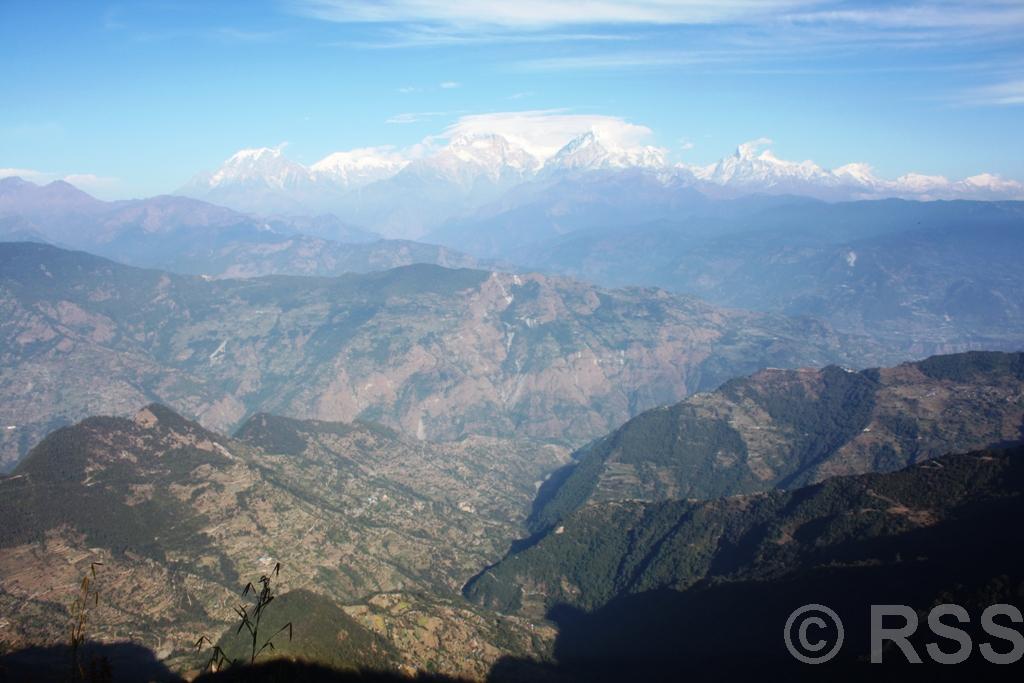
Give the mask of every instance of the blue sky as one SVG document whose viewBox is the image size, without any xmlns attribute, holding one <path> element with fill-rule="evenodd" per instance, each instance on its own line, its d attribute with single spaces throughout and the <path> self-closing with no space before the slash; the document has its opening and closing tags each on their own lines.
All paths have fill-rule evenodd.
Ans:
<svg viewBox="0 0 1024 683">
<path fill-rule="evenodd" d="M 440 133 L 463 116 L 525 110 L 618 117 L 652 130 L 649 142 L 669 149 L 677 160 L 705 164 L 729 153 L 742 141 L 769 136 L 780 158 L 813 160 L 827 167 L 862 160 L 889 178 L 911 171 L 961 177 L 985 171 L 1024 180 L 1024 0 L 849 2 L 826 0 L 765 0 L 582 2 L 472 0 L 456 3 L 427 0 L 292 0 L 117 3 L 2 0 L 0 4 L 0 167 L 35 173 L 35 178 L 67 177 L 104 198 L 139 196 L 173 191 L 199 170 L 212 169 L 238 148 L 287 144 L 287 156 L 308 164 L 334 151 L 373 145 L 408 146 Z"/>
</svg>

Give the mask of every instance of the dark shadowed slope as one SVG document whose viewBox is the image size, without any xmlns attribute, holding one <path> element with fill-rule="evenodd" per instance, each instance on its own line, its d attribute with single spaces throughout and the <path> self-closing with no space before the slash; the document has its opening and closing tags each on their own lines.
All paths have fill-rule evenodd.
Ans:
<svg viewBox="0 0 1024 683">
<path fill-rule="evenodd" d="M 726 656 L 737 651 L 782 656 L 781 629 L 788 612 L 802 604 L 819 601 L 857 619 L 857 654 L 862 654 L 867 628 L 861 628 L 870 604 L 910 604 L 927 609 L 937 600 L 977 604 L 987 596 L 1020 602 L 1022 533 L 1019 525 L 1006 523 L 1020 516 L 1024 492 L 1024 459 L 1020 447 L 1005 451 L 985 451 L 939 458 L 897 472 L 834 478 L 806 488 L 705 501 L 610 502 L 588 505 L 564 519 L 559 531 L 487 571 L 467 587 L 467 594 L 479 602 L 513 612 L 549 615 L 564 624 L 555 655 L 564 661 L 576 658 L 670 659 L 681 665 L 698 657 Z M 559 604 L 592 612 L 574 616 Z"/>
</svg>

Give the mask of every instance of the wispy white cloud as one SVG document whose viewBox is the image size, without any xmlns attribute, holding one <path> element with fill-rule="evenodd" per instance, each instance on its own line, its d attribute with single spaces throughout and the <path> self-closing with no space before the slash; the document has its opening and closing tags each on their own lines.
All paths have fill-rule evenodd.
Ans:
<svg viewBox="0 0 1024 683">
<path fill-rule="evenodd" d="M 461 87 L 461 83 L 454 81 L 444 81 L 438 84 L 441 89 L 455 89 Z"/>
<path fill-rule="evenodd" d="M 1012 48 L 1024 32 L 1024 2 L 1016 0 L 522 0 L 512 3 L 501 0 L 478 0 L 456 3 L 439 0 L 285 0 L 295 13 L 332 22 L 375 24 L 357 43 L 344 43 L 347 47 L 382 48 L 419 48 L 507 43 L 559 44 L 558 52 L 520 57 L 513 65 L 517 70 L 534 71 L 673 68 L 705 64 L 716 69 L 730 61 L 785 74 L 788 64 L 772 63 L 782 59 L 805 65 L 812 54 L 820 64 L 833 57 L 848 64 L 854 55 L 874 55 L 879 48 L 901 53 L 924 49 L 949 56 L 943 61 L 953 67 L 961 59 L 950 50 L 956 47 L 1001 45 Z M 622 42 L 621 50 L 596 49 L 590 42 Z M 657 39 L 641 49 L 630 50 L 628 43 L 649 41 L 653 34 Z M 821 71 L 830 71 L 828 63 L 821 64 Z"/>
<path fill-rule="evenodd" d="M 687 0 L 676 2 L 665 0 L 519 0 L 513 3 L 502 0 L 477 0 L 470 2 L 450 2 L 446 0 L 290 0 L 293 11 L 306 16 L 342 23 L 426 23 L 459 26 L 496 26 L 522 28 L 541 28 L 572 25 L 641 24 L 657 24 L 666 25 L 715 23 L 756 17 L 821 4 L 823 0 Z"/>
<path fill-rule="evenodd" d="M 465 39 L 470 31 L 477 33 L 490 27 L 495 29 L 537 31 L 566 27 L 645 25 L 671 26 L 692 25 L 803 26 L 909 30 L 997 31 L 1006 34 L 1024 26 L 1024 4 L 1016 0 L 861 0 L 854 2 L 839 0 L 619 0 L 478 0 L 456 3 L 445 0 L 285 0 L 294 13 L 337 23 L 376 23 L 414 26 L 423 42 Z M 592 38 L 599 39 L 602 34 L 590 34 Z"/>
<path fill-rule="evenodd" d="M 1020 2 L 1001 0 L 977 0 L 955 2 L 948 0 L 920 0 L 913 2 L 887 2 L 854 9 L 823 9 L 789 14 L 786 18 L 793 23 L 858 25 L 885 28 L 943 29 L 947 28 L 966 29 L 1003 29 L 1024 26 L 1024 6 Z"/>
<path fill-rule="evenodd" d="M 1024 4 L 1016 0 L 912 0 L 847 6 L 838 9 L 816 8 L 809 11 L 784 14 L 774 22 L 776 33 L 783 41 L 801 44 L 810 48 L 822 47 L 872 49 L 880 46 L 893 50 L 929 50 L 954 56 L 953 48 L 982 46 L 988 49 L 1000 46 L 1013 48 L 1020 45 L 1020 37 L 1024 29 Z"/>
<path fill-rule="evenodd" d="M 1024 79 L 1020 79 L 973 88 L 959 94 L 956 100 L 957 104 L 969 106 L 1005 106 L 1024 105 Z"/>
<path fill-rule="evenodd" d="M 986 72 L 992 78 L 1021 73 L 1022 61 L 1009 56 L 998 60 L 949 54 L 950 48 L 971 41 L 984 39 L 961 34 L 957 36 L 911 31 L 874 31 L 857 34 L 835 27 L 807 26 L 776 33 L 768 31 L 730 32 L 706 41 L 694 41 L 693 47 L 685 50 L 664 48 L 658 49 L 589 50 L 515 60 L 507 65 L 510 70 L 533 72 L 558 71 L 702 68 L 716 72 L 802 75 L 836 73 Z M 876 53 L 883 48 L 896 56 L 887 63 L 867 62 L 856 57 Z M 913 58 L 912 51 L 942 50 L 948 53 L 939 61 Z M 814 55 L 815 59 L 809 63 L 808 55 Z"/>
<path fill-rule="evenodd" d="M 402 25 L 397 27 L 389 26 L 378 31 L 371 38 L 328 42 L 327 46 L 369 49 L 410 49 L 455 46 L 472 46 L 504 44 L 544 44 L 628 42 L 638 40 L 638 35 L 619 32 L 583 32 L 520 30 L 509 30 L 498 27 L 485 28 L 475 27 L 470 30 L 460 27 L 442 26 Z"/>
</svg>

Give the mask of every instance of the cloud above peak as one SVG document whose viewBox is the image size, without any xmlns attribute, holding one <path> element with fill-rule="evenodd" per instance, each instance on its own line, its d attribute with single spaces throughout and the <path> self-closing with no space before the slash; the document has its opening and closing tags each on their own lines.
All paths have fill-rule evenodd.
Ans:
<svg viewBox="0 0 1024 683">
<path fill-rule="evenodd" d="M 774 143 L 772 139 L 767 137 L 761 137 L 756 139 L 742 143 L 737 146 L 737 156 L 744 158 L 753 158 L 760 150 L 768 148 Z"/>
</svg>

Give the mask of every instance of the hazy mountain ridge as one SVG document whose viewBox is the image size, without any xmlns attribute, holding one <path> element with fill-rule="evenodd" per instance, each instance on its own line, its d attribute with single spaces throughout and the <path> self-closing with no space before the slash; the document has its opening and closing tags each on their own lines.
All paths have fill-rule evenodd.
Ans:
<svg viewBox="0 0 1024 683">
<path fill-rule="evenodd" d="M 546 242 L 579 230 L 594 230 L 610 226 L 632 226 L 669 217 L 685 216 L 706 206 L 710 201 L 697 191 L 678 182 L 666 182 L 645 168 L 626 168 L 614 170 L 602 169 L 590 171 L 573 170 L 520 185 L 494 201 L 484 204 L 473 213 L 452 218 L 428 233 L 425 239 L 445 244 L 459 244 L 468 252 L 483 257 L 526 261 L 521 252 L 530 245 L 544 246 Z"/>
<path fill-rule="evenodd" d="M 149 265 L 168 268 L 174 272 L 209 275 L 220 278 L 243 278 L 278 275 L 337 276 L 347 273 L 365 273 L 421 263 L 432 264 L 448 268 L 477 268 L 485 266 L 486 262 L 446 247 L 404 240 L 384 240 L 355 244 L 346 244 L 303 235 L 295 235 L 264 242 L 239 241 L 198 253 L 190 250 L 162 266 L 155 264 Z"/>
<path fill-rule="evenodd" d="M 607 228 L 579 229 L 560 237 L 504 243 L 506 258 L 527 266 L 613 286 L 644 284 L 691 293 L 719 304 L 824 318 L 843 331 L 866 334 L 894 345 L 910 345 L 918 355 L 946 353 L 969 348 L 1015 349 L 1024 337 L 1024 313 L 1019 304 L 1024 285 L 1012 256 L 1024 247 L 1024 205 L 1019 202 L 914 203 L 897 200 L 828 204 L 797 198 L 716 203 L 704 201 L 679 209 L 674 217 L 616 228 L 617 214 L 609 213 Z M 499 214 L 483 235 L 503 233 L 505 219 Z M 487 237 L 463 243 L 475 251 Z M 595 216 L 586 220 L 592 226 L 602 225 Z M 543 221 L 524 220 L 526 224 L 544 225 Z"/>
<path fill-rule="evenodd" d="M 1019 303 L 1024 286 L 1012 255 L 1024 248 L 1024 210 L 1020 202 L 911 202 L 896 200 L 827 203 L 794 196 L 751 196 L 729 200 L 711 199 L 684 182 L 663 178 L 645 166 L 563 171 L 518 184 L 459 218 L 444 221 L 426 236 L 444 247 L 401 240 L 377 240 L 329 216 L 256 218 L 186 198 L 160 197 L 132 202 L 102 203 L 62 182 L 40 187 L 13 178 L 0 183 L 0 237 L 70 244 L 129 264 L 218 277 L 249 277 L 267 274 L 334 275 L 422 263 L 456 267 L 496 267 L 510 271 L 534 269 L 611 286 L 656 286 L 701 297 L 719 305 L 823 318 L 845 333 L 870 336 L 914 356 L 974 349 L 1015 349 L 1024 335 L 1024 310 Z M 454 198 L 431 187 L 425 177 L 441 170 L 416 161 L 394 180 L 404 187 L 381 190 L 381 198 L 398 223 L 417 224 L 432 212 L 416 204 L 422 200 L 441 211 Z M 474 145 L 480 138 L 468 138 L 465 146 L 479 154 Z M 453 165 L 467 163 L 452 151 Z M 332 237 L 359 243 L 338 243 Z"/>
<path fill-rule="evenodd" d="M 433 263 L 450 267 L 476 267 L 482 262 L 447 247 L 400 240 L 387 240 L 349 225 L 332 216 L 253 216 L 185 197 L 160 196 L 142 200 L 102 202 L 60 180 L 41 187 L 14 177 L 0 181 L 0 239 L 11 241 L 38 241 L 82 249 L 135 266 L 163 268 L 182 273 L 223 277 L 251 277 L 270 274 L 329 276 L 352 272 L 366 272 L 416 263 Z"/>
<path fill-rule="evenodd" d="M 11 179 L 0 187 L 0 237 L 61 243 L 62 236 L 90 251 L 134 265 L 216 277 L 248 277 L 275 274 L 331 276 L 422 263 L 456 267 L 491 267 L 514 272 L 534 269 L 611 286 L 655 286 L 700 297 L 719 305 L 824 319 L 843 333 L 868 336 L 911 357 L 976 349 L 1017 349 L 1024 335 L 1023 281 L 1013 255 L 1024 248 L 1024 210 L 1020 202 L 909 202 L 898 200 L 827 203 L 799 197 L 766 196 L 721 200 L 709 198 L 684 183 L 664 180 L 646 166 L 564 171 L 519 184 L 458 219 L 448 220 L 428 234 L 429 240 L 449 247 L 399 240 L 380 240 L 347 244 L 324 238 L 349 229 L 334 218 L 253 218 L 186 198 L 160 197 L 137 202 L 101 203 L 63 183 L 42 187 Z M 431 212 L 416 206 L 420 199 L 442 209 L 452 198 L 422 183 L 433 167 L 413 162 L 395 181 L 409 185 L 381 196 L 397 221 L 417 223 Z M 476 154 L 477 137 L 465 143 Z M 465 162 L 452 151 L 455 166 Z"/>
<path fill-rule="evenodd" d="M 277 277 L 213 281 L 127 267 L 81 253 L 25 243 L 0 247 L 0 296 L 4 405 L 4 450 L 8 464 L 47 431 L 92 413 L 130 414 L 139 403 L 160 400 L 214 428 L 228 429 L 259 411 L 330 420 L 370 419 L 434 440 L 472 433 L 529 436 L 580 442 L 601 434 L 647 407 L 668 403 L 760 367 L 867 362 L 877 352 L 867 341 L 851 346 L 815 321 L 713 308 L 697 300 L 656 290 L 604 290 L 569 280 L 417 265 L 372 274 L 327 278 Z"/>
</svg>

